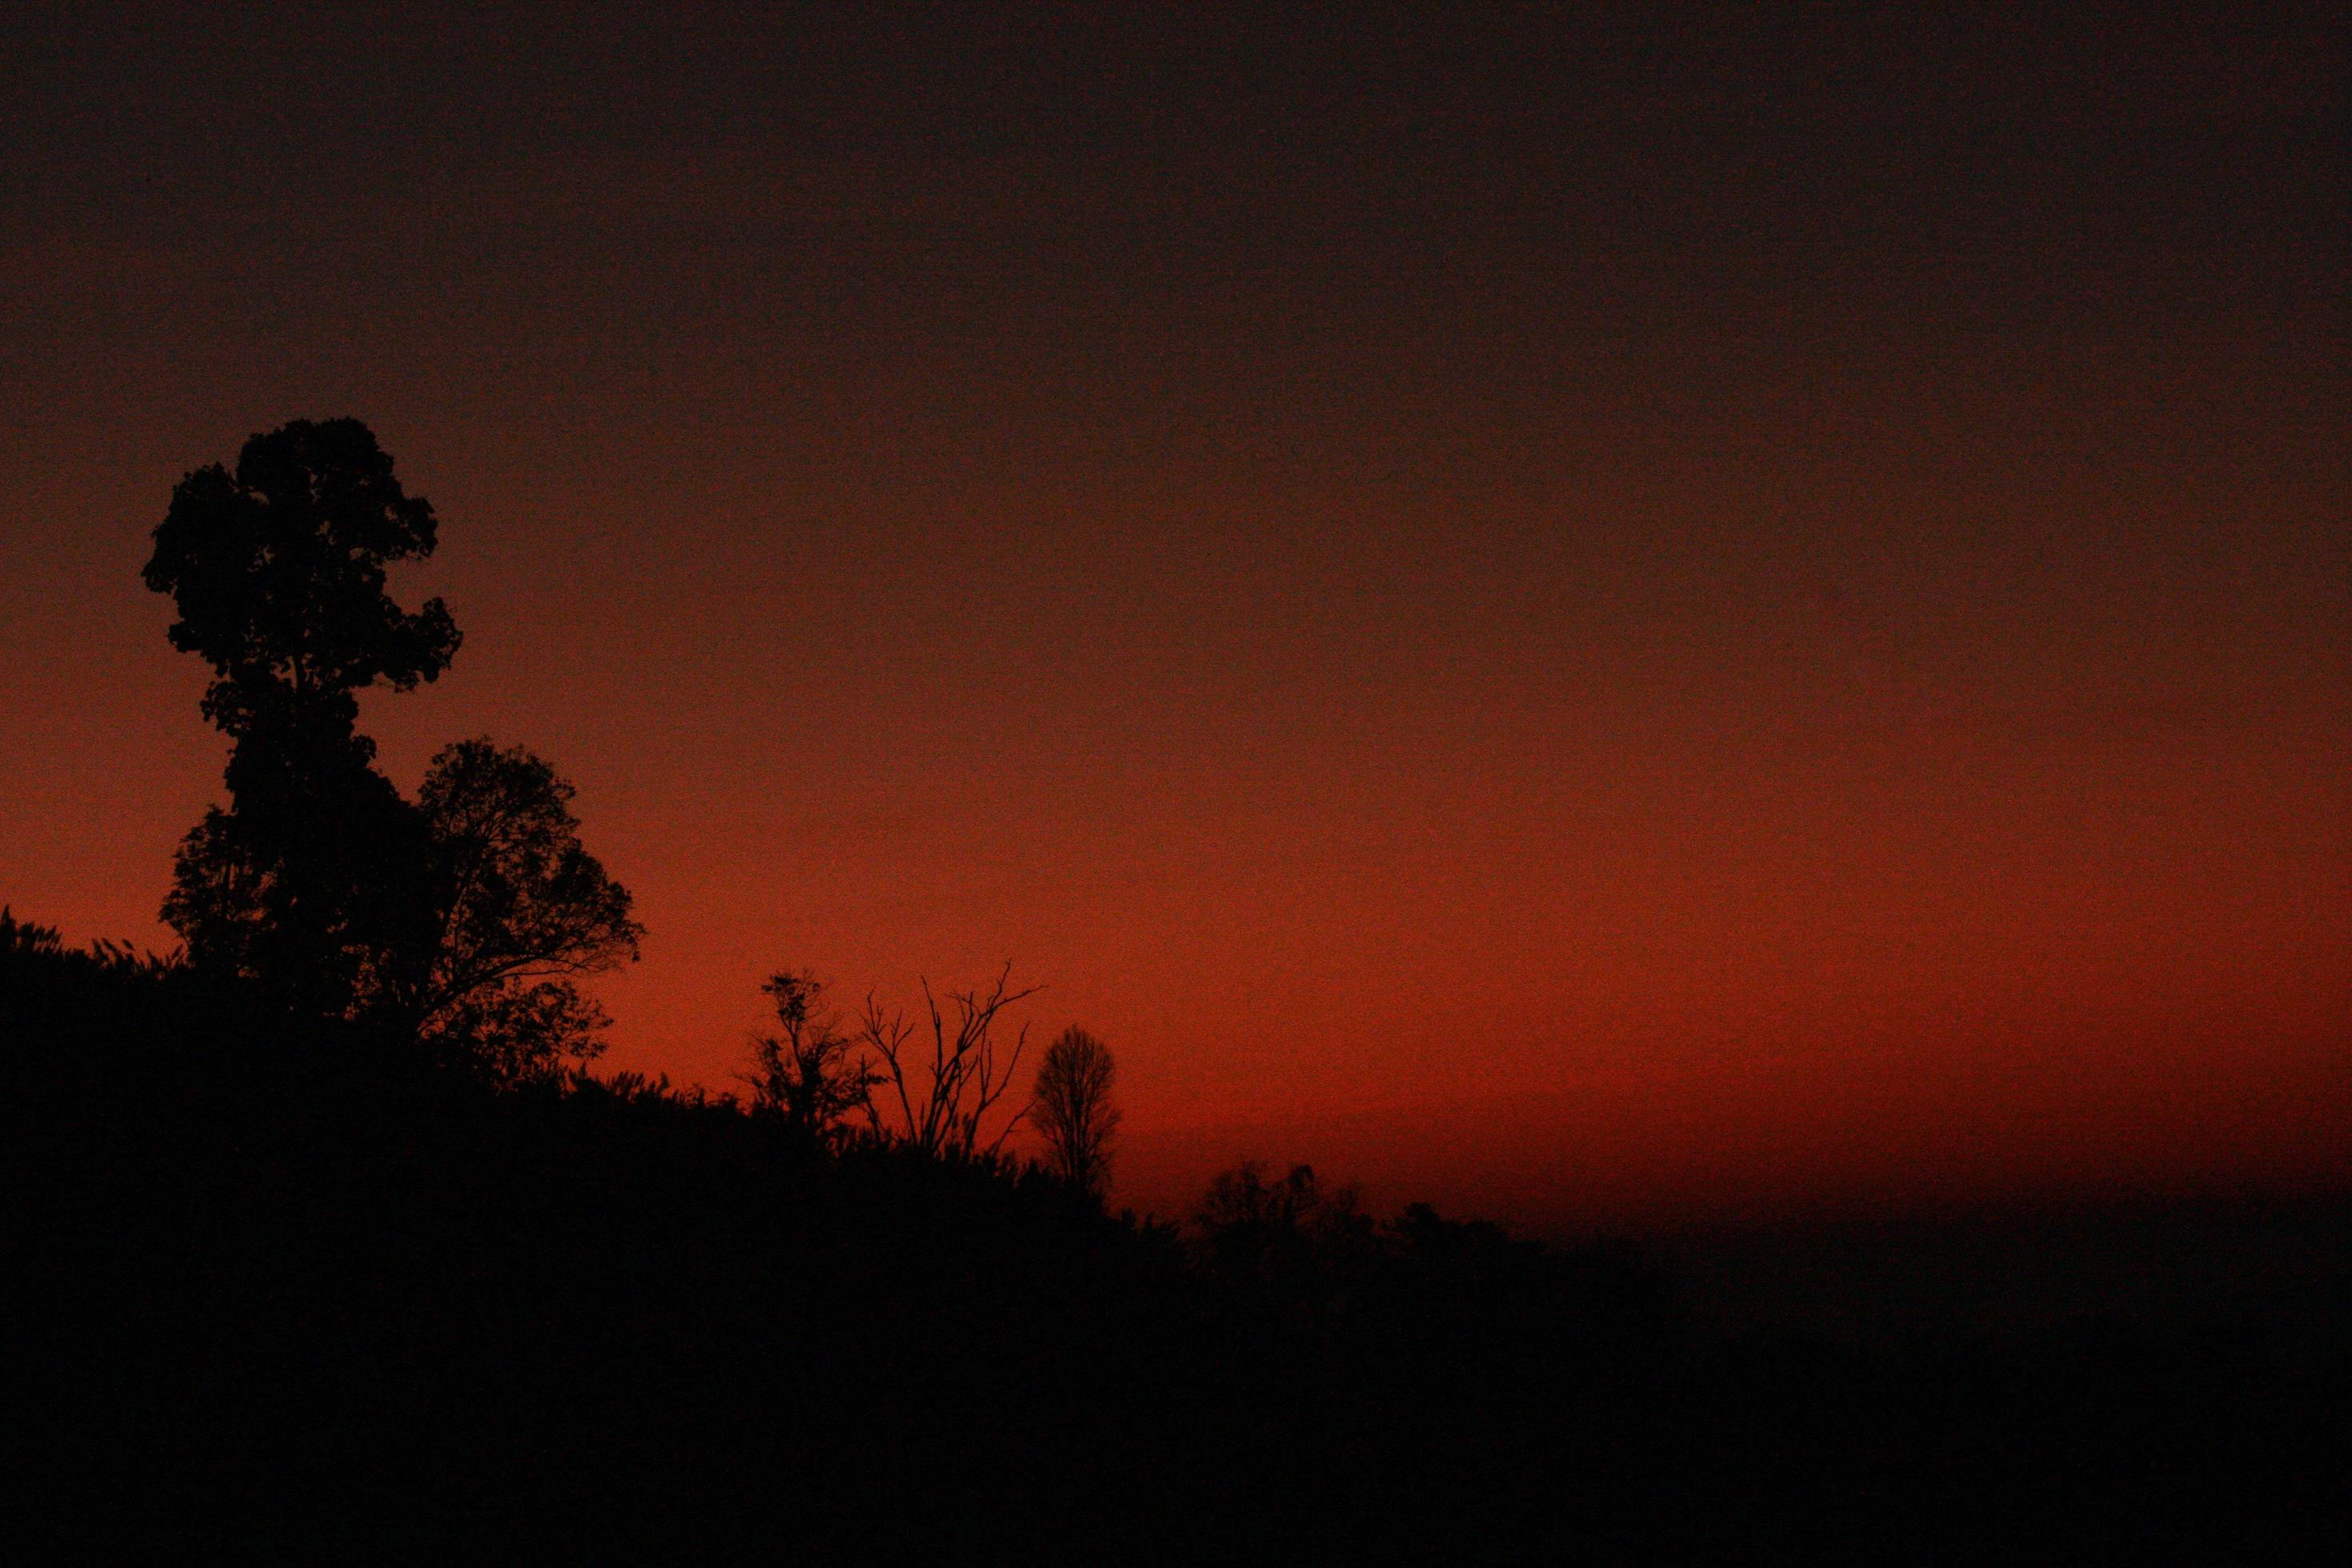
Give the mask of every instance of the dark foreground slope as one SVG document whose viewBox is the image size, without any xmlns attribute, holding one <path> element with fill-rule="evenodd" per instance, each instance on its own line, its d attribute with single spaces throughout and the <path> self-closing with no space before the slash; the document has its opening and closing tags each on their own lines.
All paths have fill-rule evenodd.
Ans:
<svg viewBox="0 0 2352 1568">
<path fill-rule="evenodd" d="M 366 1040 L 273 1029 L 184 974 L 58 952 L 16 927 L 0 941 L 0 1044 L 7 1092 L 9 1466 L 45 1499 L 13 1533 L 107 1552 L 223 1544 L 613 1557 L 943 1545 L 975 1556 L 1293 1556 L 1570 1548 L 1607 1558 L 1856 1551 L 1957 1560 L 2324 1549 L 2345 1473 L 2347 1368 L 2276 1363 L 2252 1336 L 2082 1325 L 1993 1347 L 1961 1338 L 1896 1350 L 1683 1335 L 1665 1279 L 1624 1248 L 1551 1254 L 1423 1215 L 1392 1227 L 1262 1237 L 1191 1258 L 1167 1230 L 1110 1219 L 1039 1178 L 868 1150 L 833 1159 L 731 1108 L 624 1085 L 501 1096 L 414 1069 Z"/>
</svg>

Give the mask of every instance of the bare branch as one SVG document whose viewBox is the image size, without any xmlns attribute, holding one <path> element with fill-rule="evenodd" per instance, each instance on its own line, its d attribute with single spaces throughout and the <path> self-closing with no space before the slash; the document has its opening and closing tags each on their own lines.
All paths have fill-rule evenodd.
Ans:
<svg viewBox="0 0 2352 1568">
<path fill-rule="evenodd" d="M 1005 1052 L 1000 1054 L 995 1028 L 1003 1009 L 1036 994 L 1038 987 L 1009 990 L 1009 963 L 989 988 L 941 994 L 919 980 L 929 1032 L 929 1061 L 921 1082 L 904 1048 L 917 1028 L 899 1014 L 886 1014 L 870 994 L 859 1036 L 878 1066 L 877 1083 L 888 1083 L 895 1104 L 895 1121 L 869 1100 L 867 1120 L 877 1135 L 934 1155 L 993 1155 L 1029 1110 L 1024 1104 L 990 1138 L 984 1138 L 985 1128 L 1010 1092 L 1026 1044 L 1025 1025 Z"/>
</svg>

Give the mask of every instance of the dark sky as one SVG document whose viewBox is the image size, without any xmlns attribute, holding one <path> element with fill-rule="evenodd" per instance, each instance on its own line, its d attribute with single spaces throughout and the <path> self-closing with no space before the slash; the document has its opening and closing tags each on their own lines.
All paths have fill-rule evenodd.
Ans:
<svg viewBox="0 0 2352 1568">
<path fill-rule="evenodd" d="M 8 12 L 0 47 L 0 897 L 70 931 L 152 940 L 172 843 L 218 790 L 222 748 L 135 573 L 174 479 L 293 416 L 360 415 L 444 514 L 443 552 L 402 588 L 448 595 L 468 642 L 441 685 L 367 709 L 404 786 L 441 741 L 484 731 L 548 753 L 652 929 L 644 964 L 611 988 L 615 1063 L 724 1084 L 774 965 L 814 964 L 849 995 L 1015 970 L 1043 982 L 1038 1026 L 1083 1020 L 1120 1052 L 1130 1110 L 1129 1192 L 1164 1205 L 1225 1153 L 1294 1157 L 1533 1218 L 1843 1194 L 2340 1176 L 2352 1123 L 2352 501 L 2347 462 L 2347 47 L 2338 8 L 2155 19 L 2073 5 L 2035 20 L 1816 8 L 1790 16 L 1329 7 L 1274 23 L 1189 7 L 919 10 L 286 8 Z"/>
</svg>

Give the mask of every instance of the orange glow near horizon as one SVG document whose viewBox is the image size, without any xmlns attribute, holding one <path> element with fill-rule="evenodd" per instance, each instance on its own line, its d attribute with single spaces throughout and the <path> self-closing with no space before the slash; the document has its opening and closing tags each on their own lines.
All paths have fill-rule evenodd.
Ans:
<svg viewBox="0 0 2352 1568">
<path fill-rule="evenodd" d="M 1283 533 L 1108 486 L 1003 495 L 947 511 L 877 498 L 872 520 L 732 499 L 727 525 L 656 561 L 624 541 L 635 497 L 601 524 L 561 501 L 470 490 L 390 428 L 405 469 L 445 511 L 445 551 L 415 586 L 449 594 L 469 637 L 449 678 L 366 714 L 404 787 L 439 741 L 482 731 L 540 747 L 579 783 L 590 840 L 638 894 L 650 933 L 644 963 L 604 988 L 617 1022 L 608 1064 L 728 1087 L 772 966 L 814 965 L 844 1002 L 982 979 L 1006 960 L 1046 989 L 1027 1009 L 1040 1030 L 1082 1020 L 1119 1050 L 1130 1126 L 1123 1195 L 1167 1211 L 1226 1158 L 1307 1158 L 1391 1201 L 1420 1193 L 1561 1223 L 1881 1193 L 1915 1194 L 2341 1177 L 2347 1105 L 2346 732 L 2326 660 L 2341 614 L 2290 578 L 2254 628 L 2209 626 L 2196 646 L 2166 647 L 2140 603 L 2184 591 L 2193 563 L 2135 563 L 2121 547 L 2175 521 L 2114 500 L 2111 539 L 2003 583 L 1939 581 L 1880 513 L 1936 501 L 1892 495 L 1836 520 L 1851 548 L 1775 561 L 1732 526 L 1754 502 L 1734 494 L 1286 497 Z M 203 672 L 161 647 L 163 609 L 131 577 L 144 534 L 131 498 L 101 528 L 89 664 L 16 685 L 21 729 L 48 733 L 54 794 L 9 796 L 10 900 L 76 933 L 164 939 L 152 919 L 173 837 L 216 791 L 220 745 L 193 710 Z M 538 509 L 612 543 L 611 562 L 532 581 Z M 1683 531 L 1671 560 L 1632 561 L 1645 526 Z"/>
<path fill-rule="evenodd" d="M 639 898 L 645 962 L 603 989 L 616 1023 L 606 1064 L 728 1087 L 774 967 L 814 967 L 843 1003 L 983 981 L 1010 959 L 1040 1034 L 1081 1021 L 1118 1052 L 1128 1121 L 1119 1195 L 1167 1213 L 1230 1158 L 1306 1159 L 1370 1191 L 1562 1226 L 1876 1197 L 1926 1200 L 2352 1180 L 2352 608 L 2341 274 L 2285 153 L 2236 195 L 2206 165 L 2103 174 L 2098 151 L 2221 91 L 2122 72 L 2040 163 L 1952 174 L 1938 128 L 1857 122 L 1885 167 L 1793 118 L 1786 157 L 1839 196 L 1654 124 L 1603 157 L 1548 119 L 1507 143 L 1475 116 L 1341 127 L 1288 163 L 1274 132 L 1133 130 L 1132 166 L 1045 138 L 811 153 L 770 123 L 675 142 L 635 125 L 512 146 L 459 169 L 416 147 L 320 153 L 355 192 L 320 210 L 247 170 L 207 207 L 140 160 L 200 183 L 211 155 L 151 126 L 0 248 L 0 284 L 41 307 L 0 330 L 24 402 L 1 431 L 0 900 L 72 935 L 152 942 L 173 843 L 218 792 L 223 749 L 136 574 L 174 479 L 290 416 L 360 416 L 443 517 L 441 552 L 397 592 L 446 595 L 467 640 L 440 684 L 363 708 L 391 775 L 412 789 L 436 745 L 478 732 L 535 748 L 575 783 L 589 843 Z M 2327 106 L 2324 78 L 2266 57 L 2230 134 L 2287 140 Z M 1446 161 L 1492 176 L 1422 192 L 1417 170 Z"/>
</svg>

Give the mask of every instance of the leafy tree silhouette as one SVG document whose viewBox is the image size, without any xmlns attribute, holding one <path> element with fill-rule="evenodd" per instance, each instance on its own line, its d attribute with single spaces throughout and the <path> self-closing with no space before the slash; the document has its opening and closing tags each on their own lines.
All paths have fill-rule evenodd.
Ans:
<svg viewBox="0 0 2352 1568">
<path fill-rule="evenodd" d="M 1109 1098 L 1116 1073 L 1113 1055 L 1100 1039 L 1074 1024 L 1050 1043 L 1041 1060 L 1035 1081 L 1033 1118 L 1046 1144 L 1046 1166 L 1069 1184 L 1099 1197 L 1108 1189 L 1110 1143 L 1122 1118 Z"/>
<path fill-rule="evenodd" d="M 429 502 L 405 493 L 372 432 L 357 419 L 293 422 L 246 442 L 233 474 L 217 464 L 191 472 L 176 488 L 142 577 L 178 605 L 170 640 L 214 667 L 203 710 L 235 742 L 226 772 L 230 807 L 211 809 L 181 845 L 163 912 L 200 969 L 236 976 L 299 1016 L 364 1022 L 421 1041 L 503 1083 L 523 1082 L 595 1052 L 604 1016 L 576 981 L 635 956 L 640 933 L 629 895 L 581 845 L 569 784 L 530 752 L 474 739 L 443 750 L 413 805 L 374 765 L 374 742 L 357 731 L 358 692 L 379 684 L 406 692 L 447 668 L 461 637 L 441 599 L 407 613 L 385 591 L 386 566 L 431 555 L 438 525 Z"/>
<path fill-rule="evenodd" d="M 163 914 L 197 963 L 249 978 L 302 1014 L 349 1018 L 386 990 L 391 955 L 420 952 L 426 910 L 417 882 L 425 840 L 422 821 L 373 764 L 374 744 L 356 730 L 358 691 L 380 683 L 403 691 L 436 679 L 450 663 L 461 638 L 442 600 L 408 614 L 384 590 L 387 565 L 432 554 L 438 524 L 429 502 L 405 494 L 373 434 L 357 419 L 296 422 L 246 441 L 233 473 L 216 463 L 189 473 L 176 487 L 142 575 L 148 587 L 174 598 L 173 647 L 203 657 L 215 671 L 202 709 L 235 743 L 226 773 L 232 805 L 211 810 L 182 844 Z"/>
<path fill-rule="evenodd" d="M 521 747 L 500 749 L 485 737 L 445 747 L 429 768 L 418 801 L 429 844 L 435 930 L 420 988 L 407 1003 L 420 1036 L 441 1055 L 472 1064 L 496 1081 L 512 1084 L 551 1076 L 566 1063 L 598 1055 L 606 1015 L 578 989 L 577 980 L 636 958 L 643 928 L 632 918 L 633 898 L 580 843 L 578 822 L 569 806 L 575 792 L 548 763 Z"/>
</svg>

